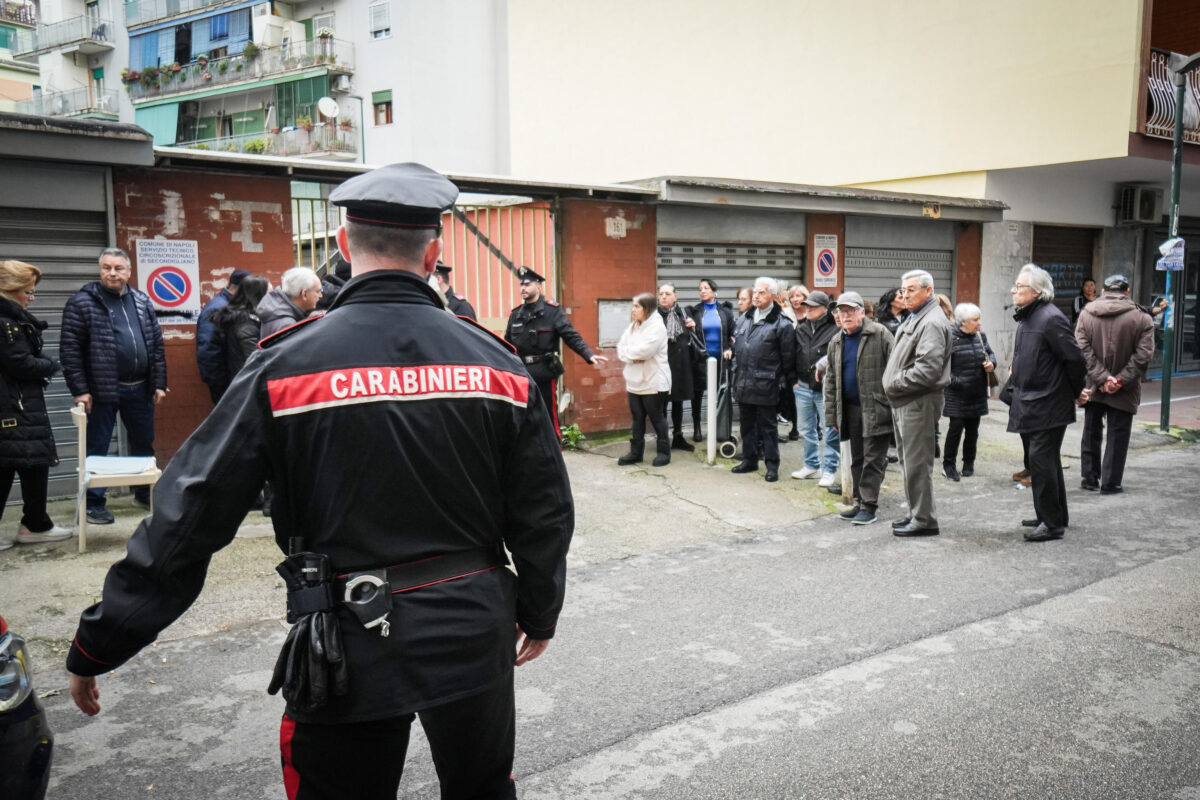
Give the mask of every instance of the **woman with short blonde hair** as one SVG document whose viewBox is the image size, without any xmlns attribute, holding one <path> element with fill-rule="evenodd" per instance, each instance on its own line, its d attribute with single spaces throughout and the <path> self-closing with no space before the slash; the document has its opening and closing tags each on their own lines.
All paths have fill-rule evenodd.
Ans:
<svg viewBox="0 0 1200 800">
<path fill-rule="evenodd" d="M 15 541 L 25 544 L 59 541 L 71 537 L 71 531 L 54 525 L 46 510 L 49 469 L 58 459 L 44 396 L 44 387 L 58 370 L 57 362 L 43 355 L 43 333 L 49 325 L 28 312 L 27 308 L 35 297 L 35 289 L 42 276 L 41 270 L 30 264 L 14 260 L 2 260 L 0 264 L 0 514 L 7 502 L 15 476 L 21 477 L 23 513 Z M 0 538 L 0 550 L 12 547 L 12 541 Z"/>
</svg>

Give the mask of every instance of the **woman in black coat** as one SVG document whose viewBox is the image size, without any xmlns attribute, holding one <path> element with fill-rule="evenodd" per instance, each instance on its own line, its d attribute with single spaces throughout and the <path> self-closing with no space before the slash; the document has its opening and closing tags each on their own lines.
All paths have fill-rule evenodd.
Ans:
<svg viewBox="0 0 1200 800">
<path fill-rule="evenodd" d="M 695 322 L 687 315 L 678 303 L 675 287 L 668 283 L 661 286 L 658 293 L 658 312 L 663 319 L 668 335 L 668 362 L 671 374 L 671 388 L 667 398 L 671 404 L 671 419 L 673 430 L 671 449 L 694 451 L 694 446 L 687 441 L 682 432 L 683 402 L 692 400 L 695 361 L 698 354 L 693 342 Z"/>
<path fill-rule="evenodd" d="M 995 368 L 995 356 L 984 334 L 979 330 L 981 314 L 979 307 L 972 303 L 959 303 L 954 310 L 954 322 L 951 328 L 951 381 L 944 391 L 945 402 L 943 415 L 950 419 L 943 456 L 943 473 L 953 481 L 972 476 L 981 417 L 987 414 L 989 393 L 988 376 Z M 956 465 L 960 436 L 963 444 L 963 463 L 961 477 Z"/>
<path fill-rule="evenodd" d="M 61 541 L 73 535 L 71 530 L 54 525 L 46 510 L 49 468 L 59 462 L 45 402 L 44 389 L 59 368 L 57 362 L 43 355 L 43 331 L 49 326 L 27 311 L 41 277 L 40 269 L 19 261 L 0 261 L 0 513 L 7 502 L 15 476 L 20 476 L 23 504 L 23 514 L 16 538 L 17 543 L 35 543 Z M 0 539 L 0 550 L 12 547 L 12 541 Z"/>
<path fill-rule="evenodd" d="M 258 346 L 261 322 L 254 309 L 269 290 L 269 282 L 261 276 L 251 275 L 244 278 L 239 286 L 238 292 L 228 305 L 213 314 L 212 319 L 223 342 L 223 348 L 227 361 L 228 374 L 232 380 Z"/>
</svg>

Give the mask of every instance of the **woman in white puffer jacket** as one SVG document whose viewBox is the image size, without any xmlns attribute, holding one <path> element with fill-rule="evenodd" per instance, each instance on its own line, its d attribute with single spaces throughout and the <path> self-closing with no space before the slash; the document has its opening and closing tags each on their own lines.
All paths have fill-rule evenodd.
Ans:
<svg viewBox="0 0 1200 800">
<path fill-rule="evenodd" d="M 666 329 L 661 317 L 656 311 L 657 302 L 654 294 L 644 293 L 634 297 L 631 313 L 631 323 L 621 336 L 617 348 L 617 356 L 625 365 L 623 370 L 632 419 L 630 452 L 617 461 L 622 465 L 640 463 L 643 459 L 645 440 L 645 419 L 649 417 L 657 438 L 657 455 L 653 462 L 654 467 L 669 464 L 671 442 L 665 411 L 667 399 L 671 386 L 671 375 L 668 360 L 668 339 Z"/>
</svg>

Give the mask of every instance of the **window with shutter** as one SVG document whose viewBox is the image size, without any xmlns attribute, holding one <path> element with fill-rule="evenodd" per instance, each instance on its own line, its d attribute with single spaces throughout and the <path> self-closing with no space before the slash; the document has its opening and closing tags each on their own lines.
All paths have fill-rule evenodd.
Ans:
<svg viewBox="0 0 1200 800">
<path fill-rule="evenodd" d="M 390 2 L 378 2 L 369 6 L 369 21 L 371 37 L 375 39 L 387 38 L 391 36 L 390 21 Z"/>
</svg>

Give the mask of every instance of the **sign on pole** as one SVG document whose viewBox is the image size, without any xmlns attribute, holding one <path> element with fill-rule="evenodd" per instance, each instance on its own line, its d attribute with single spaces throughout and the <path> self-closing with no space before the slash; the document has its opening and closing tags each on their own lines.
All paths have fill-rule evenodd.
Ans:
<svg viewBox="0 0 1200 800">
<path fill-rule="evenodd" d="M 1162 257 L 1156 261 L 1156 271 L 1182 271 L 1184 267 L 1184 252 L 1185 240 L 1179 236 L 1168 240 L 1159 246 Z"/>
<path fill-rule="evenodd" d="M 813 279 L 813 288 L 826 287 L 836 287 L 838 283 L 838 236 L 827 234 L 814 234 L 813 241 L 814 264 Z"/>
<path fill-rule="evenodd" d="M 141 289 L 149 295 L 161 321 L 171 323 L 196 323 L 201 309 L 199 278 L 198 242 L 194 240 L 163 239 L 140 239 L 135 241 L 138 272 L 142 282 Z"/>
</svg>

